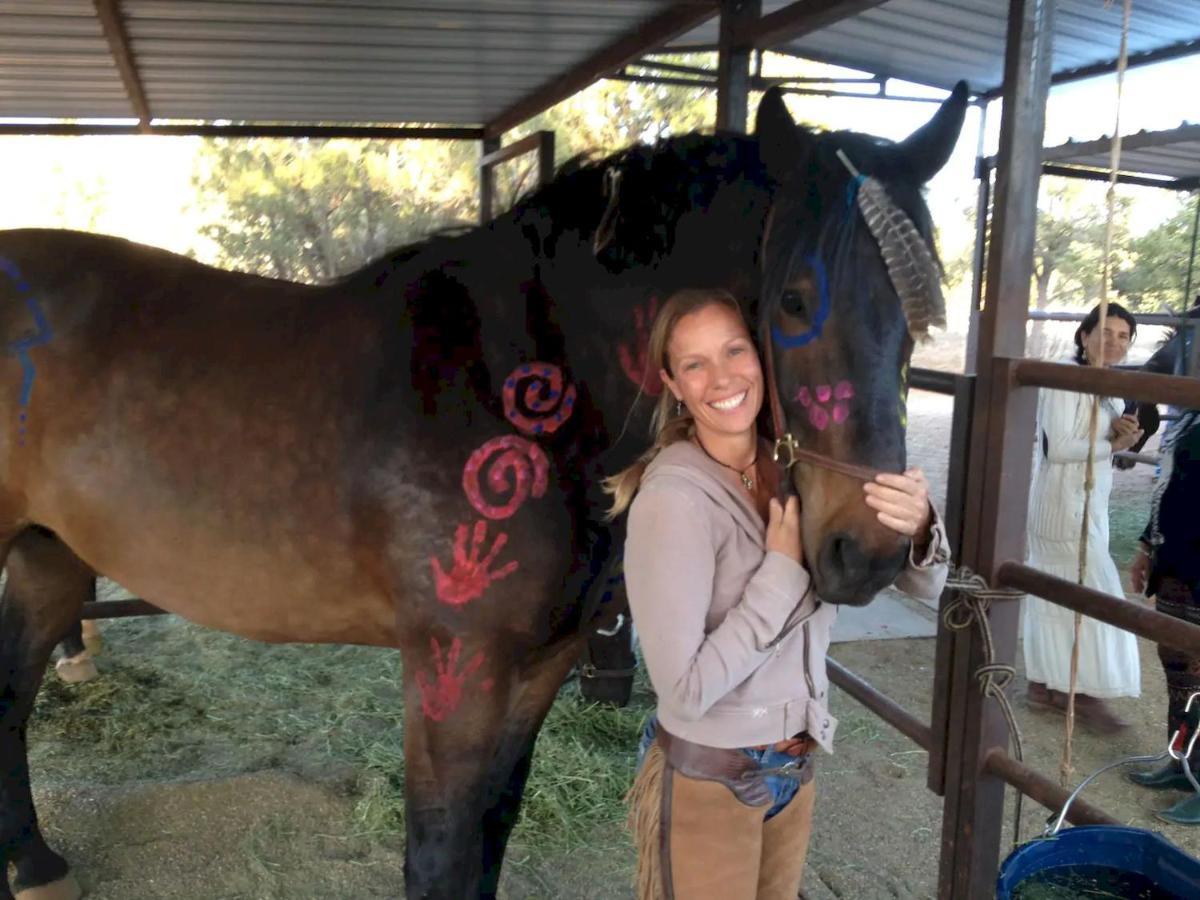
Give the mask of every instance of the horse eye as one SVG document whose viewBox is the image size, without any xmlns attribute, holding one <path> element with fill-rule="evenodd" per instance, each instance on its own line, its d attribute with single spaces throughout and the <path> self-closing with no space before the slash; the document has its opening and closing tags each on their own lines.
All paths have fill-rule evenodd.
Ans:
<svg viewBox="0 0 1200 900">
<path fill-rule="evenodd" d="M 808 319 L 808 309 L 806 301 L 805 294 L 802 290 L 790 289 L 785 289 L 781 296 L 781 307 L 784 312 L 791 316 Z"/>
</svg>

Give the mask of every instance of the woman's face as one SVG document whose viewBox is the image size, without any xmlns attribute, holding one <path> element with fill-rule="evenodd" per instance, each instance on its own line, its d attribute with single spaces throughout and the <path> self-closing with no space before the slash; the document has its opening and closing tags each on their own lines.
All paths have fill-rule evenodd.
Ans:
<svg viewBox="0 0 1200 900">
<path fill-rule="evenodd" d="M 1130 325 L 1123 319 L 1116 316 L 1110 316 L 1105 319 L 1103 359 L 1104 366 L 1112 366 L 1120 364 L 1124 359 L 1129 349 L 1132 337 Z M 1084 335 L 1084 344 L 1089 362 L 1100 357 L 1100 349 L 1101 329 L 1095 327 Z"/>
<path fill-rule="evenodd" d="M 714 303 L 681 317 L 675 325 L 668 342 L 667 354 L 672 374 L 662 370 L 660 375 L 677 400 L 682 401 L 693 417 L 700 436 L 733 436 L 751 432 L 763 401 L 763 375 L 758 355 L 744 324 L 738 315 L 722 304 Z"/>
</svg>

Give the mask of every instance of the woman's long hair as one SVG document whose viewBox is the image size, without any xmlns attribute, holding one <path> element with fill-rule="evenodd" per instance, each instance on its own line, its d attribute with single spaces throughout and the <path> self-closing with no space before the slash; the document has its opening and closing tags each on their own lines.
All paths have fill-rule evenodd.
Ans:
<svg viewBox="0 0 1200 900">
<path fill-rule="evenodd" d="M 686 406 L 680 408 L 669 388 L 665 384 L 651 419 L 652 445 L 635 462 L 620 472 L 605 479 L 603 485 L 605 492 L 614 498 L 607 517 L 611 520 L 623 513 L 630 505 L 648 465 L 664 448 L 677 441 L 689 439 L 695 434 L 695 423 Z M 722 305 L 734 312 L 744 322 L 742 311 L 734 296 L 722 289 L 683 289 L 672 294 L 660 308 L 650 332 L 646 377 L 650 375 L 650 366 L 656 366 L 673 377 L 668 354 L 669 344 L 676 325 L 683 317 L 714 304 Z"/>
<path fill-rule="evenodd" d="M 1099 323 L 1101 306 L 1097 304 L 1081 322 L 1074 335 L 1074 342 L 1076 347 L 1075 360 L 1080 365 L 1087 364 L 1085 344 L 1086 337 L 1096 328 Z M 1108 317 L 1120 318 L 1130 326 L 1130 343 L 1136 337 L 1137 329 L 1137 323 L 1135 317 L 1124 307 L 1118 303 L 1110 302 L 1108 306 Z"/>
</svg>

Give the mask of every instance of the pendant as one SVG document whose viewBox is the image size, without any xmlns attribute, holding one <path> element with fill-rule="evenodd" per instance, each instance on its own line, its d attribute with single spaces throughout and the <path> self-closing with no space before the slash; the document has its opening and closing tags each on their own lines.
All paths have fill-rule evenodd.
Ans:
<svg viewBox="0 0 1200 900">
<path fill-rule="evenodd" d="M 754 480 L 745 473 L 739 473 L 742 483 L 747 490 L 752 492 L 754 488 Z"/>
</svg>

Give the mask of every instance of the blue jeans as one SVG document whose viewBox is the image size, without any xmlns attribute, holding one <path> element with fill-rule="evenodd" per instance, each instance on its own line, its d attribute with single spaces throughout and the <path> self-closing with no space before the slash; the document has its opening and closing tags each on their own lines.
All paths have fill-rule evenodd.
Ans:
<svg viewBox="0 0 1200 900">
<path fill-rule="evenodd" d="M 763 779 L 774 801 L 764 817 L 764 821 L 772 818 L 785 808 L 797 793 L 801 785 L 796 779 L 781 775 L 768 775 Z M 773 768 L 796 762 L 795 758 L 786 753 L 778 752 L 769 747 L 763 750 L 742 747 L 741 751 L 757 762 L 760 768 Z M 658 728 L 657 716 L 651 716 L 645 725 L 639 745 L 637 762 L 639 770 L 649 748 L 655 739 Z"/>
</svg>

